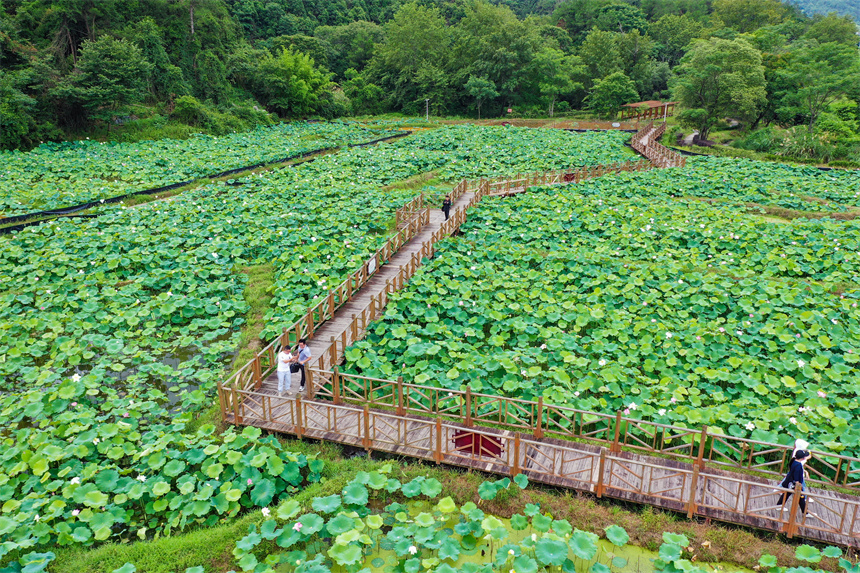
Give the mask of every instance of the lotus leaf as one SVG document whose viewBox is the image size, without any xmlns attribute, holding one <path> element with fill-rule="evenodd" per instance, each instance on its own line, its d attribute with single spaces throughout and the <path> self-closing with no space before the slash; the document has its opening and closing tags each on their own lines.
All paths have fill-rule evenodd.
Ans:
<svg viewBox="0 0 860 573">
<path fill-rule="evenodd" d="M 513 568 L 518 573 L 536 573 L 538 570 L 538 564 L 534 559 L 526 555 L 519 555 L 513 561 Z"/>
<path fill-rule="evenodd" d="M 336 536 L 351 530 L 355 529 L 355 523 L 354 519 L 343 514 L 339 514 L 339 515 L 330 520 L 327 525 L 327 530 L 331 535 Z"/>
<path fill-rule="evenodd" d="M 817 563 L 821 561 L 822 555 L 818 549 L 809 545 L 804 544 L 796 548 L 795 556 L 797 559 L 813 563 Z"/>
<path fill-rule="evenodd" d="M 612 544 L 618 547 L 622 547 L 629 542 L 629 536 L 624 529 L 616 525 L 611 525 L 605 528 L 606 537 Z"/>
<path fill-rule="evenodd" d="M 348 504 L 362 506 L 366 505 L 368 501 L 368 493 L 367 489 L 364 485 L 357 483 L 353 483 L 348 485 L 343 489 L 342 494 L 343 501 Z"/>
<path fill-rule="evenodd" d="M 327 497 L 315 498 L 312 502 L 312 509 L 321 513 L 333 513 L 341 508 L 341 497 L 338 495 L 332 495 Z M 298 504 L 296 504 L 296 512 L 298 509 Z"/>
<path fill-rule="evenodd" d="M 597 536 L 580 530 L 575 530 L 569 541 L 570 548 L 575 556 L 580 559 L 591 560 L 597 552 Z"/>
</svg>

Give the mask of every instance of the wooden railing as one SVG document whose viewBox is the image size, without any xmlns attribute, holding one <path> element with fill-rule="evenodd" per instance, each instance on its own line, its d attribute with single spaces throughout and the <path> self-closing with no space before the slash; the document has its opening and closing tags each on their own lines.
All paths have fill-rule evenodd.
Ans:
<svg viewBox="0 0 860 573">
<path fill-rule="evenodd" d="M 397 274 L 388 280 L 381 292 L 371 298 L 370 302 L 358 312 L 351 315 L 351 321 L 338 338 L 332 337 L 330 341 L 331 345 L 322 353 L 310 369 L 310 380 L 307 390 L 309 396 L 318 395 L 333 398 L 331 391 L 331 369 L 341 361 L 345 349 L 363 337 L 369 324 L 381 314 L 388 301 L 389 295 L 402 289 L 406 282 L 413 276 L 424 260 L 432 258 L 435 254 L 435 244 L 445 237 L 454 233 L 466 221 L 466 210 L 474 204 L 478 199 L 473 198 L 466 208 L 457 210 L 440 228 L 432 233 L 430 240 L 423 242 L 420 248 L 411 257 L 407 264 L 401 266 Z"/>
<path fill-rule="evenodd" d="M 282 347 L 291 347 L 304 337 L 310 339 L 321 324 L 333 317 L 337 310 L 352 299 L 370 277 L 404 245 L 412 239 L 429 221 L 429 211 L 425 209 L 416 213 L 414 217 L 405 223 L 368 259 L 342 282 L 333 288 L 314 305 L 307 310 L 305 314 L 290 326 L 283 328 L 281 335 L 273 340 L 252 359 L 241 367 L 229 378 L 218 386 L 235 387 L 242 390 L 247 390 L 253 387 L 259 388 L 265 378 L 276 370 L 276 355 Z"/>
<path fill-rule="evenodd" d="M 421 193 L 402 207 L 396 210 L 395 216 L 396 224 L 396 228 L 399 228 L 415 218 L 420 212 L 424 210 L 424 194 Z"/>
<path fill-rule="evenodd" d="M 554 185 L 566 183 L 578 183 L 582 181 L 615 173 L 624 172 L 647 171 L 655 166 L 648 160 L 639 160 L 571 169 L 519 174 L 512 177 L 500 176 L 495 178 L 466 181 L 464 191 L 478 191 L 484 185 L 488 186 L 485 195 L 506 195 L 515 192 L 521 192 L 533 186 L 539 186 Z"/>
<path fill-rule="evenodd" d="M 631 138 L 631 146 L 638 152 L 642 154 L 646 157 L 658 167 L 662 168 L 675 167 L 683 167 L 686 163 L 686 159 L 675 151 L 668 148 L 659 143 L 658 139 L 663 135 L 666 129 L 666 122 L 660 123 L 655 129 L 653 120 Z M 643 142 L 647 137 L 647 142 Z"/>
<path fill-rule="evenodd" d="M 793 447 L 728 436 L 711 431 L 707 426 L 697 429 L 684 428 L 625 416 L 620 412 L 613 414 L 581 410 L 572 407 L 546 404 L 541 397 L 534 401 L 471 392 L 470 388 L 457 390 L 407 383 L 401 377 L 396 380 L 383 380 L 342 372 L 335 366 L 331 372 L 317 372 L 316 396 L 332 399 L 336 403 L 355 403 L 372 407 L 392 410 L 401 415 L 442 416 L 470 427 L 479 426 L 526 432 L 538 439 L 547 437 L 571 441 L 582 441 L 609 447 L 611 452 L 638 451 L 693 464 L 700 468 L 715 467 L 752 472 L 768 478 L 781 479 L 787 472 Z M 821 451 L 813 451 L 813 458 L 806 464 L 810 483 L 839 487 L 860 493 L 860 459 Z"/>
<path fill-rule="evenodd" d="M 590 447 L 490 428 L 468 427 L 441 419 L 446 412 L 467 413 L 462 402 L 445 395 L 440 408 L 430 408 L 424 400 L 445 390 L 363 378 L 362 386 L 351 385 L 358 377 L 335 376 L 344 392 L 335 391 L 336 401 L 308 401 L 300 395 L 290 398 L 233 389 L 228 405 L 235 405 L 232 421 L 311 438 L 322 438 L 373 450 L 384 451 L 506 475 L 526 474 L 531 480 L 661 507 L 677 511 L 785 533 L 850 546 L 860 544 L 860 500 L 837 493 L 813 490 L 805 492 L 810 511 L 804 515 L 799 509 L 799 490 L 782 489 L 772 483 L 689 464 L 656 460 L 603 447 Z M 347 404 L 347 396 L 358 401 L 385 398 L 388 404 L 400 400 L 400 411 L 371 409 L 368 402 L 359 407 Z M 406 416 L 413 410 L 443 414 L 432 417 Z M 780 492 L 795 492 L 782 507 L 777 503 Z M 466 446 L 457 444 L 465 432 L 471 437 Z M 613 433 L 611 424 L 604 430 Z"/>
</svg>

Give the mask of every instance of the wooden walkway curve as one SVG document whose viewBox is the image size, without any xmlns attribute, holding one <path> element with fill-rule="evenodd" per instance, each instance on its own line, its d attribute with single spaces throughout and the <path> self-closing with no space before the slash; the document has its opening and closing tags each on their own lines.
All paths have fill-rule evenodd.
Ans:
<svg viewBox="0 0 860 573">
<path fill-rule="evenodd" d="M 811 511 L 802 516 L 795 494 L 784 507 L 777 506 L 777 484 L 786 467 L 789 447 L 721 436 L 704 429 L 679 428 L 608 414 L 589 412 L 526 401 L 418 385 L 339 373 L 338 367 L 346 347 L 361 339 L 370 323 L 382 313 L 390 293 L 401 289 L 425 259 L 433 257 L 436 242 L 455 232 L 466 219 L 467 209 L 486 196 L 502 196 L 527 190 L 530 186 L 574 182 L 618 171 L 636 171 L 663 165 L 649 157 L 651 161 L 459 183 L 452 193 L 455 200 L 450 221 L 445 221 L 441 211 L 425 209 L 422 196 L 397 211 L 398 232 L 361 267 L 253 359 L 217 389 L 224 422 L 328 441 L 504 475 L 523 473 L 535 481 L 696 515 L 860 549 L 860 496 L 814 488 L 807 493 Z M 293 345 L 301 337 L 307 337 L 314 355 L 305 393 L 297 394 L 299 374 L 294 374 L 291 390 L 280 397 L 274 370 L 276 351 L 283 345 Z M 840 486 L 845 491 L 860 494 L 860 460 L 826 453 L 815 454 L 820 466 L 810 466 L 811 482 Z M 644 129 L 637 145 L 653 149 L 655 130 L 651 124 Z"/>
</svg>

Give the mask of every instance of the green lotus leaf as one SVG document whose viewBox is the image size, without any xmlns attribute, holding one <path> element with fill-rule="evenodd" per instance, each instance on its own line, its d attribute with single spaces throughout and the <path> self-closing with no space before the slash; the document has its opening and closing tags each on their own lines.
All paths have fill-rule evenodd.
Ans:
<svg viewBox="0 0 860 573">
<path fill-rule="evenodd" d="M 528 477 L 524 474 L 517 474 L 513 480 L 520 489 L 527 489 L 529 482 Z"/>
<path fill-rule="evenodd" d="M 605 528 L 606 537 L 612 544 L 618 547 L 622 547 L 629 542 L 629 536 L 624 529 L 616 525 L 611 525 Z"/>
<path fill-rule="evenodd" d="M 363 557 L 363 553 L 360 547 L 351 544 L 347 545 L 335 544 L 328 550 L 327 554 L 338 564 L 342 566 L 346 566 L 355 564 Z"/>
<path fill-rule="evenodd" d="M 485 481 L 479 485 L 478 492 L 481 499 L 488 500 L 493 500 L 497 495 L 498 491 L 498 487 L 495 482 Z"/>
<path fill-rule="evenodd" d="M 587 560 L 593 559 L 597 551 L 597 543 L 598 539 L 596 535 L 579 530 L 575 530 L 569 541 L 570 548 L 575 556 L 580 559 Z"/>
<path fill-rule="evenodd" d="M 272 540 L 278 537 L 283 533 L 283 529 L 277 529 L 277 522 L 274 520 L 267 520 L 261 525 L 260 530 L 260 534 L 262 538 L 268 540 Z"/>
<path fill-rule="evenodd" d="M 606 565 L 602 563 L 597 562 L 592 564 L 589 570 L 592 573 L 611 573 L 611 568 Z"/>
<path fill-rule="evenodd" d="M 547 565 L 560 566 L 567 557 L 569 550 L 568 546 L 564 541 L 548 538 L 540 538 L 535 545 L 535 556 L 542 565 Z"/>
<path fill-rule="evenodd" d="M 439 481 L 434 478 L 431 478 L 426 480 L 421 483 L 421 493 L 426 496 L 432 498 L 436 497 L 441 493 L 442 489 L 442 485 Z"/>
<path fill-rule="evenodd" d="M 355 527 L 355 521 L 354 519 L 343 514 L 339 514 L 328 522 L 327 529 L 330 534 L 334 536 L 341 534 L 354 529 Z"/>
<path fill-rule="evenodd" d="M 667 532 L 663 532 L 663 542 L 678 545 L 682 547 L 686 547 L 690 545 L 687 537 L 681 534 L 676 534 Z"/>
<path fill-rule="evenodd" d="M 250 493 L 251 502 L 260 507 L 264 507 L 270 505 L 274 496 L 276 491 L 275 486 L 273 481 L 268 479 L 263 479 L 256 483 L 253 489 Z"/>
<path fill-rule="evenodd" d="M 659 549 L 659 558 L 670 563 L 681 558 L 682 547 L 676 544 L 670 543 L 662 543 Z"/>
<path fill-rule="evenodd" d="M 315 498 L 312 502 L 312 510 L 322 513 L 333 513 L 337 511 L 341 508 L 341 497 L 338 495 L 325 496 L 327 497 Z M 288 519 L 287 517 L 282 519 Z"/>
<path fill-rule="evenodd" d="M 452 513 L 456 512 L 457 508 L 456 504 L 450 496 L 442 498 L 436 505 L 437 510 L 443 513 Z"/>
<path fill-rule="evenodd" d="M 353 483 L 347 485 L 342 492 L 342 498 L 345 503 L 352 505 L 356 505 L 363 506 L 367 504 L 369 498 L 367 489 L 364 485 L 357 483 Z"/>
<path fill-rule="evenodd" d="M 405 496 L 410 498 L 419 495 L 421 492 L 421 481 L 413 480 L 407 483 L 401 485 L 401 490 Z"/>
<path fill-rule="evenodd" d="M 513 561 L 513 569 L 518 573 L 537 573 L 538 569 L 538 563 L 532 558 L 526 555 L 519 555 Z"/>
<path fill-rule="evenodd" d="M 796 548 L 795 557 L 800 560 L 815 563 L 820 562 L 822 557 L 821 552 L 817 548 L 804 544 Z"/>
<path fill-rule="evenodd" d="M 540 532 L 545 533 L 549 531 L 552 525 L 552 518 L 541 514 L 537 514 L 532 519 L 532 525 L 536 531 Z"/>
<path fill-rule="evenodd" d="M 304 535 L 311 535 L 318 532 L 322 529 L 325 522 L 321 517 L 315 514 L 305 514 L 299 518 L 298 522 L 302 524 L 301 533 Z"/>
<path fill-rule="evenodd" d="M 842 556 L 842 551 L 840 548 L 833 546 L 828 546 L 820 552 L 823 557 L 834 558 L 838 558 Z"/>
<path fill-rule="evenodd" d="M 368 487 L 374 490 L 379 490 L 383 488 L 387 485 L 388 479 L 382 474 L 378 472 L 371 472 L 368 480 L 366 484 Z"/>
<path fill-rule="evenodd" d="M 381 528 L 384 522 L 382 517 L 378 515 L 369 515 L 365 521 L 368 527 L 372 529 L 377 530 Z"/>
<path fill-rule="evenodd" d="M 520 514 L 514 514 L 511 518 L 510 522 L 513 530 L 517 531 L 521 531 L 527 528 L 529 524 L 528 518 Z"/>
</svg>

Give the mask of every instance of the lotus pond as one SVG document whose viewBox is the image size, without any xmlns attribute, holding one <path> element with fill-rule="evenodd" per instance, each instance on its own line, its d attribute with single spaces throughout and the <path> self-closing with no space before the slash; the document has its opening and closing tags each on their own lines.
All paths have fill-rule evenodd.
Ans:
<svg viewBox="0 0 860 573">
<path fill-rule="evenodd" d="M 0 456 L 0 559 L 20 558 L 27 572 L 37 572 L 47 562 L 40 552 L 52 545 L 82 545 L 139 538 L 181 530 L 191 524 L 212 524 L 253 507 L 267 505 L 319 478 L 321 462 L 284 450 L 276 441 L 261 438 L 256 430 L 215 435 L 211 427 L 188 429 L 196 412 L 211 404 L 214 382 L 224 376 L 245 320 L 245 267 L 271 263 L 274 272 L 273 299 L 262 338 L 271 337 L 306 311 L 307 306 L 360 265 L 387 238 L 394 210 L 417 195 L 418 190 L 381 190 L 382 185 L 446 165 L 450 152 L 395 144 L 348 150 L 300 166 L 199 187 L 172 199 L 130 208 L 122 205 L 103 207 L 98 219 L 65 219 L 39 225 L 0 239 L 0 419 L 3 447 Z M 528 132 L 506 140 L 487 127 L 481 141 L 499 140 L 522 146 Z M 576 135 L 557 132 L 573 155 L 582 140 Z M 480 163 L 469 168 L 472 175 L 494 175 L 495 165 Z M 578 160 L 599 162 L 598 151 L 590 141 Z M 521 159 L 516 169 L 540 169 Z M 168 392 L 177 400 L 167 411 Z"/>
<path fill-rule="evenodd" d="M 313 498 L 305 507 L 292 499 L 261 511 L 261 519 L 248 527 L 247 534 L 236 542 L 232 554 L 239 571 L 261 573 L 271 571 L 305 573 L 349 572 L 354 573 L 491 573 L 495 571 L 589 573 L 623 573 L 645 571 L 704 573 L 747 570 L 735 566 L 697 562 L 698 552 L 706 551 L 711 542 L 693 543 L 685 535 L 664 532 L 659 550 L 651 552 L 628 544 L 630 535 L 618 525 L 609 525 L 598 533 L 574 528 L 566 519 L 556 519 L 537 504 L 520 505 L 522 511 L 504 520 L 480 509 L 483 502 L 528 486 L 525 475 L 484 482 L 479 489 L 479 504 L 470 501 L 459 506 L 450 496 L 442 497 L 442 485 L 437 479 L 420 477 L 404 482 L 390 476 L 391 463 L 376 471 L 359 473 L 337 494 Z M 795 558 L 812 566 L 790 568 L 793 573 L 812 573 L 814 565 L 826 558 L 848 573 L 859 567 L 843 557 L 840 549 L 833 547 L 819 549 L 803 544 L 796 549 Z M 757 568 L 772 573 L 785 573 L 772 555 L 763 554 Z M 135 573 L 134 563 L 127 563 L 112 573 Z M 203 567 L 190 567 L 185 573 L 203 573 Z M 43 563 L 49 563 L 53 554 L 42 554 Z"/>
<path fill-rule="evenodd" d="M 323 123 L 294 122 L 221 137 L 198 135 L 186 140 L 164 140 L 130 143 L 100 142 L 87 140 L 44 144 L 29 152 L 0 151 L 0 217 L 59 208 L 117 196 L 136 191 L 165 186 L 251 165 L 275 161 L 324 148 L 366 142 L 393 134 L 390 130 L 369 129 L 357 124 L 339 122 Z"/>
<path fill-rule="evenodd" d="M 461 229 L 462 235 L 439 244 L 436 258 L 414 276 L 407 288 L 394 295 L 383 320 L 371 328 L 366 339 L 347 351 L 348 370 L 373 377 L 403 378 L 424 384 L 534 399 L 595 411 L 616 412 L 681 426 L 707 425 L 731 435 L 787 444 L 797 435 L 810 435 L 826 449 L 860 455 L 860 288 L 860 224 L 826 219 L 775 225 L 744 215 L 727 202 L 710 205 L 699 200 L 670 198 L 662 185 L 667 179 L 683 180 L 685 170 L 674 169 L 601 178 L 575 186 L 538 188 L 514 198 L 482 200 Z M 700 192 L 691 187 L 684 196 Z"/>
</svg>

